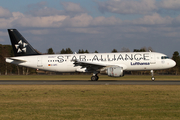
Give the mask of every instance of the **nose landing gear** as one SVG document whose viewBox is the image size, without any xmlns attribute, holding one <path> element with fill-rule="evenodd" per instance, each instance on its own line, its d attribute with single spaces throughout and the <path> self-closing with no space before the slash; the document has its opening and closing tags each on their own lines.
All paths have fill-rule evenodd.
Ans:
<svg viewBox="0 0 180 120">
<path fill-rule="evenodd" d="M 154 72 L 155 71 L 151 70 L 151 77 L 152 75 L 151 80 L 154 81 L 155 80 L 154 73 Z"/>
</svg>

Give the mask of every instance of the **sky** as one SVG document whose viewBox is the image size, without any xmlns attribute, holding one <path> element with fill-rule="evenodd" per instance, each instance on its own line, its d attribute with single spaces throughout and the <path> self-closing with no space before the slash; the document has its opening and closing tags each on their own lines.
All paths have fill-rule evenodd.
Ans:
<svg viewBox="0 0 180 120">
<path fill-rule="evenodd" d="M 48 48 L 53 48 L 55 53 L 59 53 L 62 49 L 71 48 L 72 51 L 76 52 L 80 49 L 88 50 L 90 52 L 96 51 L 106 53 L 111 52 L 114 48 L 121 52 L 124 48 L 132 51 L 135 49 L 140 49 L 144 47 L 148 48 L 152 48 L 153 51 L 163 53 L 171 57 L 175 51 L 180 52 L 180 0 L 33 0 L 29 1 L 19 0 L 0 0 L 0 44 L 10 44 L 9 35 L 8 37 L 7 29 L 14 28 L 18 30 L 28 41 L 33 47 L 42 53 L 46 53 Z"/>
</svg>

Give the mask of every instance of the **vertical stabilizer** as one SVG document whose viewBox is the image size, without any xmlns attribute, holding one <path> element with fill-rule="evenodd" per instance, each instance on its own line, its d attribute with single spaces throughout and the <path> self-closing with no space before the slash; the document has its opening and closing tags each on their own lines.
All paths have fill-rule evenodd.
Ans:
<svg viewBox="0 0 180 120">
<path fill-rule="evenodd" d="M 12 46 L 14 53 L 15 56 L 22 56 L 35 55 L 39 55 L 38 51 L 37 53 L 36 51 L 27 41 L 16 29 L 8 29 L 9 36 L 12 44 Z"/>
</svg>

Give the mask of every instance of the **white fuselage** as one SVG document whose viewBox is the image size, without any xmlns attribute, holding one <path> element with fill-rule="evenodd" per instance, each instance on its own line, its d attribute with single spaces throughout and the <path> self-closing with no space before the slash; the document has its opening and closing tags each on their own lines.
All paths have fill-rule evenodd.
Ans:
<svg viewBox="0 0 180 120">
<path fill-rule="evenodd" d="M 103 53 L 83 54 L 54 54 L 44 55 L 24 56 L 16 57 L 6 58 L 6 62 L 28 67 L 43 70 L 61 72 L 74 72 L 78 71 L 80 72 L 84 72 L 84 69 L 81 69 L 81 66 L 76 66 L 73 64 L 75 60 L 77 60 L 89 63 L 97 64 L 105 66 L 121 66 L 125 71 L 138 70 L 154 70 L 165 69 L 173 67 L 176 63 L 172 60 L 166 57 L 166 55 L 160 53 L 152 52 L 129 52 L 125 53 Z"/>
</svg>

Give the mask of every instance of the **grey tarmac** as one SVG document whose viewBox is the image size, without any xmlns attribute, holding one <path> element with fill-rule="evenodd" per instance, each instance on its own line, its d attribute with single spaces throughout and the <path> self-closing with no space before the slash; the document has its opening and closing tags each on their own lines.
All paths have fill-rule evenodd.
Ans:
<svg viewBox="0 0 180 120">
<path fill-rule="evenodd" d="M 0 80 L 0 85 L 180 85 L 180 80 L 159 80 L 155 81 L 141 80 L 101 80 L 97 81 L 79 80 Z"/>
</svg>

